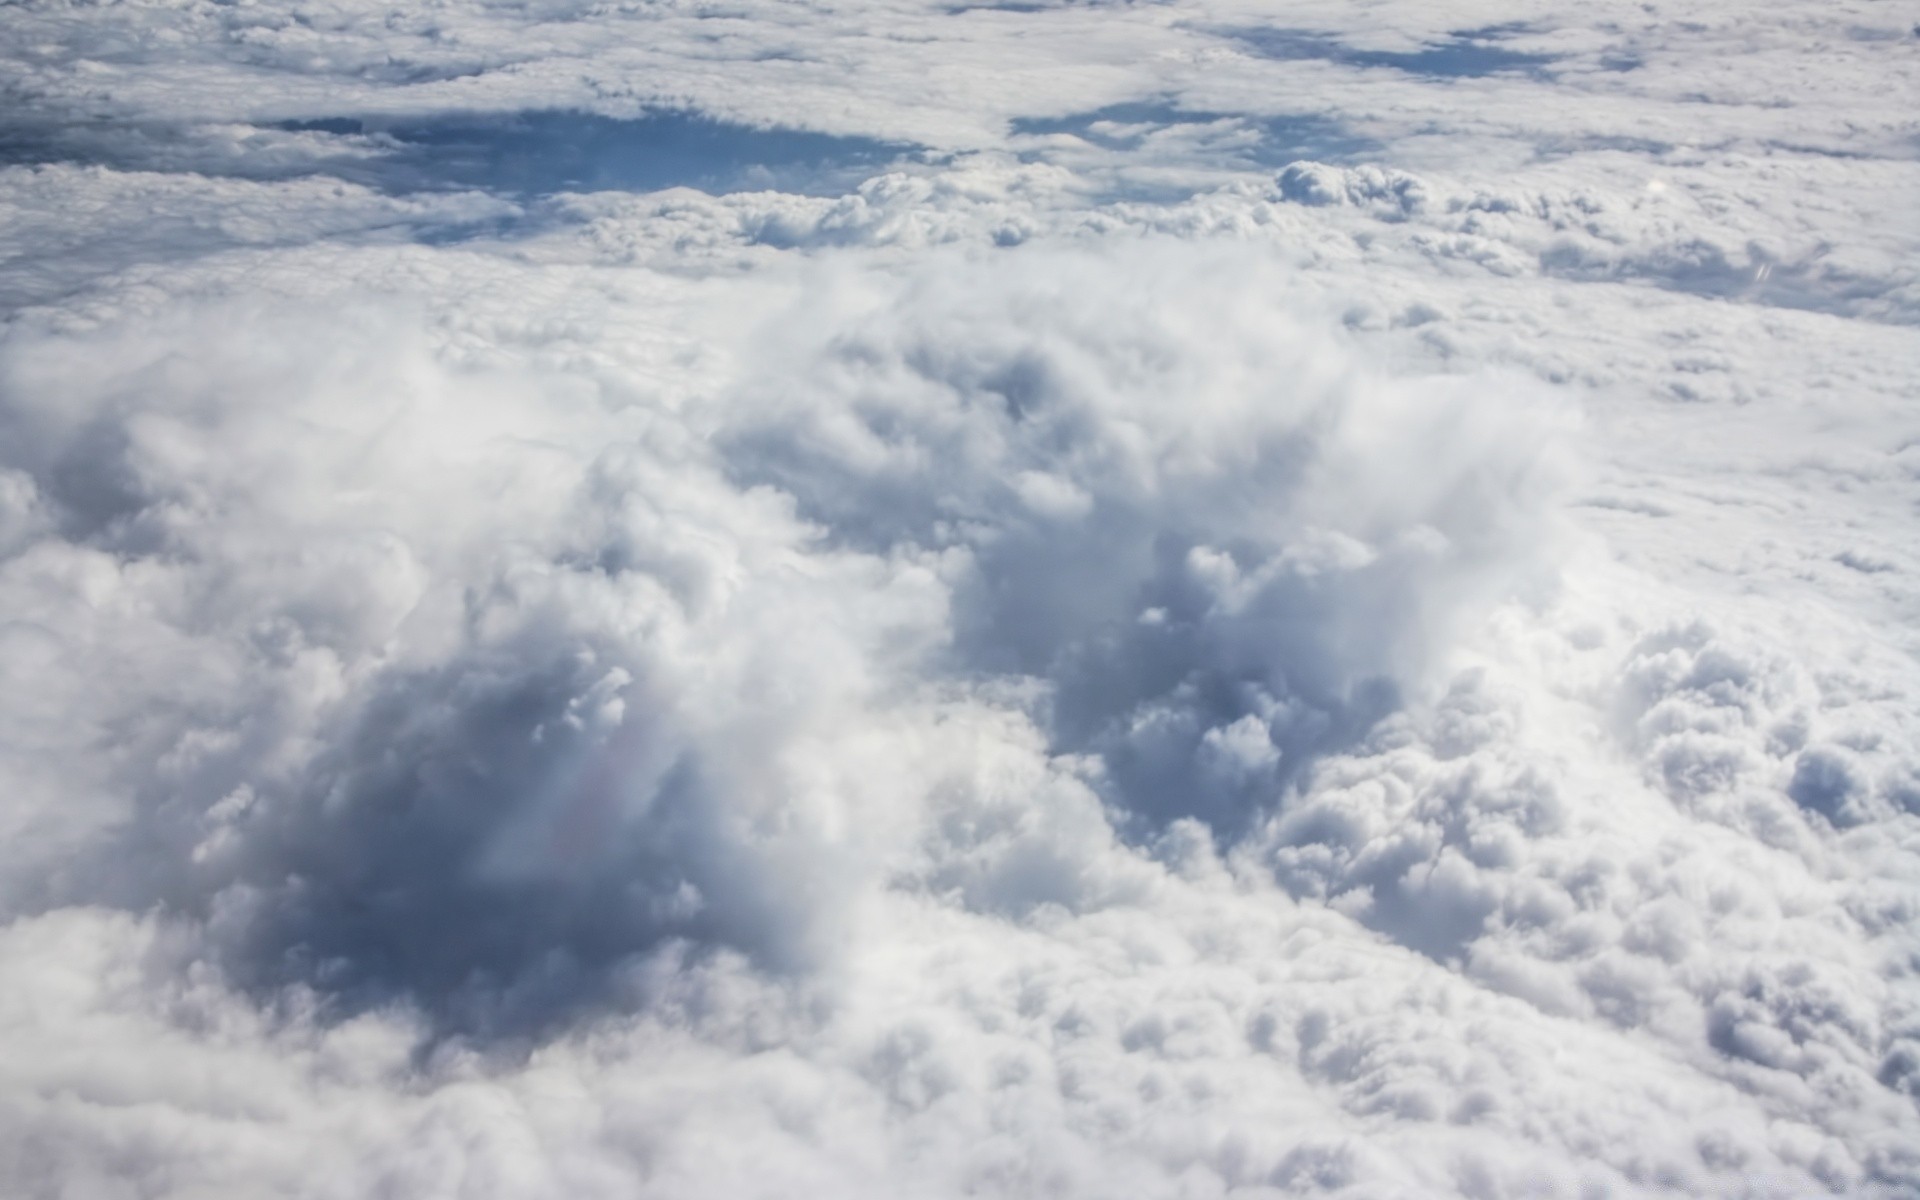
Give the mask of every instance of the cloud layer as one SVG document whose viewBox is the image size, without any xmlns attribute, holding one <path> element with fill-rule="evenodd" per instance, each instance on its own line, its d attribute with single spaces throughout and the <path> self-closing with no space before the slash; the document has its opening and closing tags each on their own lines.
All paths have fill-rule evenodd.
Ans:
<svg viewBox="0 0 1920 1200">
<path fill-rule="evenodd" d="M 1913 671 L 1915 425 L 1910 137 L 1865 79 L 1912 72 L 1907 35 L 1868 12 L 1705 13 L 1682 29 L 1647 13 L 1301 9 L 1288 19 L 1227 4 L 922 9 L 450 7 L 434 18 L 176 4 L 95 14 L 29 4 L 0 38 L 14 114 L 0 133 L 0 718 L 0 1190 L 28 1196 L 1145 1196 L 1904 1195 L 1920 1187 L 1920 742 Z"/>
</svg>

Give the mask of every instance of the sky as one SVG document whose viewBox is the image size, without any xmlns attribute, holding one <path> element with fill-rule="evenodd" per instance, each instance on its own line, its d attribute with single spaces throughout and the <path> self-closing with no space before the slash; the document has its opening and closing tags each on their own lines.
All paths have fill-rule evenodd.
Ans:
<svg viewBox="0 0 1920 1200">
<path fill-rule="evenodd" d="M 1920 116 L 1920 25 L 1885 0 L 1666 3 L 579 0 L 18 2 L 0 27 L 0 1193 L 38 1200 L 681 1198 L 1902 1197 L 1920 1193 Z"/>
</svg>

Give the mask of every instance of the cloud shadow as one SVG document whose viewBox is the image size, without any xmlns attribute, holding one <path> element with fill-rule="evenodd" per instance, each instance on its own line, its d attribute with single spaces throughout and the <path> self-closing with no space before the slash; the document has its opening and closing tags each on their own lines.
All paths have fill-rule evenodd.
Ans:
<svg viewBox="0 0 1920 1200">
<path fill-rule="evenodd" d="M 420 117 L 344 116 L 291 120 L 259 127 L 206 127 L 139 122 L 25 120 L 0 124 L 0 165 L 71 163 L 137 171 L 176 172 L 265 180 L 329 176 L 392 194 L 476 189 L 518 199 L 594 190 L 651 191 L 684 186 L 716 193 L 773 189 L 804 194 L 838 195 L 917 148 L 906 144 L 795 129 L 761 128 L 719 121 L 694 112 L 663 109 L 624 119 L 568 109 L 502 113 L 462 112 Z"/>
</svg>

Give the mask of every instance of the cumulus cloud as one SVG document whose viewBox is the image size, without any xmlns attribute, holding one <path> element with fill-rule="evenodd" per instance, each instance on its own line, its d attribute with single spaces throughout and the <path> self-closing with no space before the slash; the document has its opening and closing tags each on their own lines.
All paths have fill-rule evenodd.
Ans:
<svg viewBox="0 0 1920 1200">
<path fill-rule="evenodd" d="M 888 870 L 933 788 L 918 759 L 955 757 L 922 722 L 1004 709 L 1027 753 L 1088 756 L 1089 779 L 1032 786 L 1092 790 L 1147 824 L 1200 814 L 1229 836 L 1276 797 L 1300 761 L 1359 732 L 1422 683 L 1436 649 L 1540 554 L 1544 427 L 1511 379 L 1399 383 L 1368 372 L 1254 288 L 1230 290 L 1156 247 L 1128 268 L 1081 254 L 1017 253 L 806 285 L 812 294 L 854 293 L 771 320 L 782 344 L 734 387 L 677 413 L 610 405 L 576 379 L 450 370 L 381 314 L 195 312 L 121 332 L 19 339 L 11 359 L 12 463 L 49 535 L 22 556 L 19 587 L 40 590 L 36 633 L 62 654 L 132 659 L 87 731 L 60 738 L 79 757 L 123 721 L 147 727 L 101 785 L 132 800 L 93 818 L 114 831 L 93 857 L 33 835 L 20 848 L 60 856 L 37 886 L 64 901 L 184 905 L 233 938 L 243 973 L 446 998 L 556 972 L 558 990 L 671 936 L 728 945 L 780 968 L 809 959 L 814 912 L 861 875 Z M 62 613 L 60 573 L 91 570 L 114 602 L 103 613 Z M 1075 893 L 1064 877 L 1007 884 L 1014 907 Z M 1150 280 L 1131 302 L 1062 304 L 1062 294 L 1101 296 L 1117 274 Z M 1448 467 L 1400 487 L 1414 457 L 1439 451 Z M 1041 869 L 933 863 L 934 873 Z"/>
<path fill-rule="evenodd" d="M 1903 1195 L 1920 1186 L 1920 998 L 1911 975 L 1920 902 L 1920 730 L 1913 719 L 1912 380 L 1911 157 L 1861 63 L 1902 71 L 1888 30 L 1822 11 L 1496 15 L 1299 5 L 1284 29 L 1247 5 L 449 8 L 427 18 L 165 5 L 96 14 L 28 5 L 0 38 L 14 113 L 0 129 L 0 908 L 0 1190 L 27 1195 L 1293 1195 Z"/>
<path fill-rule="evenodd" d="M 1418 685 L 1460 623 L 1545 565 L 1555 471 L 1550 420 L 1519 381 L 1494 375 L 1408 382 L 1379 378 L 1281 304 L 1276 278 L 1157 244 L 1119 258 L 1037 251 L 949 262 L 904 284 L 849 301 L 864 312 L 853 329 L 823 329 L 824 354 L 760 388 L 780 395 L 772 422 L 740 433 L 729 461 L 743 478 L 775 480 L 838 538 L 876 548 L 910 546 L 959 558 L 953 652 L 963 672 L 1013 673 L 1043 681 L 1055 748 L 1099 754 L 1123 809 L 1157 820 L 1194 814 L 1227 828 L 1274 795 L 1300 759 L 1356 733 Z"/>
<path fill-rule="evenodd" d="M 808 534 L 778 496 L 732 491 L 672 433 L 657 457 L 636 444 L 586 449 L 623 423 L 574 386 L 454 376 L 402 337 L 308 313 L 267 320 L 229 310 L 170 320 L 144 338 L 100 337 L 81 379 L 67 371 L 75 345 L 25 347 L 11 385 L 22 420 L 14 445 L 59 538 L 23 555 L 16 583 L 43 596 L 31 628 L 67 656 L 99 655 L 96 680 L 120 679 L 87 728 L 59 736 L 76 758 L 91 754 L 126 721 L 142 727 L 102 786 L 132 803 L 97 818 L 117 831 L 90 866 L 63 853 L 55 895 L 188 905 L 229 928 L 257 969 L 444 993 L 479 977 L 504 987 L 536 969 L 573 970 L 569 956 L 617 957 L 665 936 L 710 927 L 781 962 L 805 940 L 807 896 L 835 891 L 837 868 L 803 848 L 846 822 L 830 779 L 779 780 L 816 731 L 862 726 L 834 707 L 870 687 L 867 644 L 910 641 L 943 611 L 932 577 L 916 566 L 801 553 Z M 825 591 L 805 639 L 786 636 L 810 577 Z M 65 611 L 73 571 L 105 590 L 93 612 Z M 221 347 L 182 361 L 173 348 L 203 338 Z M 780 602 L 756 603 L 751 591 L 772 585 Z M 730 882 L 698 879 L 702 859 Z"/>
</svg>

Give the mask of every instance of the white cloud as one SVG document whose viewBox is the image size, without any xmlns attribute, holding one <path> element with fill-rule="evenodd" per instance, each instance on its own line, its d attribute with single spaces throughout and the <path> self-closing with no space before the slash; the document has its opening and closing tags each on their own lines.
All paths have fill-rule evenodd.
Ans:
<svg viewBox="0 0 1920 1200">
<path fill-rule="evenodd" d="M 1440 1195 L 1903 1195 L 1920 1186 L 1920 996 L 1911 979 L 1920 902 L 1920 731 L 1914 722 L 1911 155 L 1886 97 L 1907 36 L 1870 12 L 1706 8 L 1680 27 L 1634 5 L 1532 13 L 1322 5 L 1186 4 L 1022 9 L 452 6 L 427 17 L 178 4 L 74 14 L 30 4 L 0 37 L 14 115 L 0 141 L 0 715 L 0 1191 L 25 1195 Z M 701 126 L 713 157 L 581 179 L 748 183 L 761 190 L 574 193 L 572 154 L 667 154 L 610 119 L 662 104 L 760 127 Z M 811 141 L 778 162 L 769 126 L 899 142 Z M 485 140 L 509 116 L 566 144 Z"/>
</svg>

